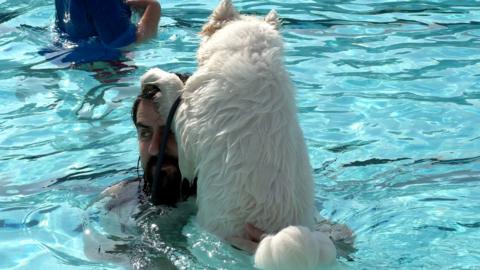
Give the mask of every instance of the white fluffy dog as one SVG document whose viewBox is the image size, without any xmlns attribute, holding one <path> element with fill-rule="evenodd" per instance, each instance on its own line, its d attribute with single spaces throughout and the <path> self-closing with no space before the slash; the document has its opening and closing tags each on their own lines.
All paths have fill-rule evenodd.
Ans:
<svg viewBox="0 0 480 270">
<path fill-rule="evenodd" d="M 312 172 L 303 135 L 297 120 L 293 87 L 283 63 L 283 41 L 278 31 L 279 21 L 275 12 L 271 11 L 263 20 L 237 13 L 229 0 L 223 0 L 211 15 L 202 32 L 203 39 L 197 53 L 198 69 L 183 87 L 181 82 L 175 75 L 156 69 L 149 70 L 142 78 L 142 84 L 159 84 L 163 94 L 159 102 L 160 112 L 165 116 L 178 94 L 183 97 L 174 119 L 173 128 L 178 145 L 180 169 L 183 176 L 191 181 L 198 176 L 197 202 L 198 206 L 197 218 L 200 225 L 222 238 L 233 237 L 246 237 L 244 229 L 246 223 L 250 223 L 269 233 L 260 243 L 255 254 L 256 267 L 267 269 L 314 269 L 334 261 L 336 254 L 334 245 L 327 235 L 313 230 L 315 214 Z"/>
</svg>

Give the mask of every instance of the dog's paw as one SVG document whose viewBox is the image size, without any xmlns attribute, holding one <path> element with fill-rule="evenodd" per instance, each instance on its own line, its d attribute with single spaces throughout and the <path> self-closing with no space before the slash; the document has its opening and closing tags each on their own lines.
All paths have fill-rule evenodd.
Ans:
<svg viewBox="0 0 480 270">
<path fill-rule="evenodd" d="M 306 227 L 298 226 L 289 226 L 276 234 L 267 236 L 261 241 L 255 254 L 255 265 L 261 269 L 274 269 L 278 270 L 285 269 L 295 269 L 310 270 L 317 269 L 322 266 L 334 264 L 336 256 L 336 250 L 334 245 L 327 234 L 316 231 L 312 231 Z"/>
</svg>

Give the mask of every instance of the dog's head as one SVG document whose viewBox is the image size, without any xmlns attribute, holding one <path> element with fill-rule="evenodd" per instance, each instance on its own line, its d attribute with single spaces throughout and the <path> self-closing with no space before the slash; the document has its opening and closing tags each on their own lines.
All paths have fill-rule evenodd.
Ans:
<svg viewBox="0 0 480 270">
<path fill-rule="evenodd" d="M 152 85 L 158 88 L 161 91 L 155 96 L 154 101 L 162 118 L 166 119 L 168 115 L 171 106 L 180 94 L 184 84 L 180 78 L 176 74 L 167 72 L 162 70 L 158 68 L 152 68 L 145 73 L 141 78 L 141 84 L 142 90 L 145 85 Z"/>
<path fill-rule="evenodd" d="M 276 31 L 280 25 L 280 21 L 275 10 L 271 10 L 265 18 L 261 19 L 251 16 L 239 14 L 234 7 L 231 0 L 221 0 L 219 4 L 210 16 L 208 22 L 204 24 L 200 33 L 202 40 L 197 54 L 197 58 L 199 66 L 203 65 L 206 59 L 210 56 L 212 52 L 218 50 L 218 46 L 208 46 L 207 43 L 222 43 L 229 38 L 223 39 L 219 38 L 220 42 L 213 40 L 215 35 L 228 35 L 232 37 L 240 33 L 235 33 L 236 29 L 223 29 L 235 22 L 242 21 L 259 26 L 268 27 Z M 220 32 L 226 32 L 221 34 Z"/>
</svg>

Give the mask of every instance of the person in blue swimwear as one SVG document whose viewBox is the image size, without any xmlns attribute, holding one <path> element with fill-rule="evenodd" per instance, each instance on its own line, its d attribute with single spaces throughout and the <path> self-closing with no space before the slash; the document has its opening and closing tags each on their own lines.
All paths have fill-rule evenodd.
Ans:
<svg viewBox="0 0 480 270">
<path fill-rule="evenodd" d="M 132 44 L 145 41 L 156 36 L 161 13 L 161 6 L 156 0 L 55 0 L 55 28 L 60 38 L 55 43 L 55 48 L 47 48 L 39 52 L 57 64 L 67 63 L 80 64 L 98 61 L 112 61 L 119 60 L 122 56 L 122 49 Z M 138 11 L 142 14 L 137 24 L 131 22 L 132 10 Z"/>
<path fill-rule="evenodd" d="M 127 46 L 135 42 L 141 42 L 150 39 L 156 35 L 160 16 L 161 8 L 159 3 L 155 0 L 128 0 L 124 2 L 123 0 L 55 0 L 56 16 L 55 25 L 62 36 L 73 42 L 78 42 L 89 39 L 93 37 L 98 37 L 101 42 L 108 47 L 119 48 Z M 131 8 L 138 10 L 144 10 L 143 14 L 136 26 L 131 21 Z"/>
</svg>

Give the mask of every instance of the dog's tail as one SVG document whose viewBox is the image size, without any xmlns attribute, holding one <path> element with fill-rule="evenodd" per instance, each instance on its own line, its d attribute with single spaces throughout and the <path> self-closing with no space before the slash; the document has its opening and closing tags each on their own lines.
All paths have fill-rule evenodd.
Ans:
<svg viewBox="0 0 480 270">
<path fill-rule="evenodd" d="M 290 270 L 290 269 L 303 270 L 317 269 L 333 264 L 336 257 L 336 249 L 333 243 L 326 233 L 315 231 L 311 231 L 309 228 L 301 226 L 290 226 L 273 235 L 269 235 L 262 239 L 255 253 L 255 266 L 261 269 Z"/>
</svg>

